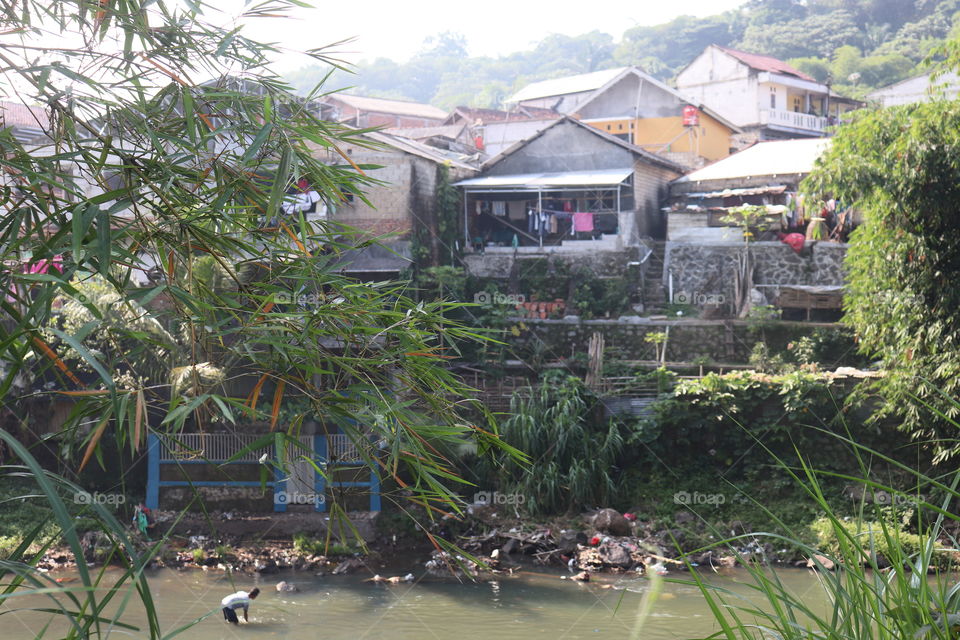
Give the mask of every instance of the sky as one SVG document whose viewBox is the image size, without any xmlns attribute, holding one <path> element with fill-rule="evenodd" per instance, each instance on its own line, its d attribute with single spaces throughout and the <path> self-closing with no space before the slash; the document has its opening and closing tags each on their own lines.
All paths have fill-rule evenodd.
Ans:
<svg viewBox="0 0 960 640">
<path fill-rule="evenodd" d="M 383 57 L 402 63 L 423 48 L 425 38 L 448 31 L 466 36 L 469 55 L 494 57 L 528 49 L 551 33 L 576 36 L 596 30 L 608 33 L 618 42 L 624 31 L 636 25 L 654 25 L 669 21 L 680 15 L 708 16 L 741 6 L 747 0 L 602 0 L 592 3 L 569 4 L 570 10 L 561 10 L 562 2 L 547 3 L 528 0 L 489 0 L 485 2 L 461 4 L 434 0 L 358 0 L 348 1 L 312 0 L 316 8 L 295 10 L 289 18 L 268 18 L 245 22 L 244 33 L 253 39 L 278 43 L 290 51 L 300 51 L 354 38 L 353 42 L 338 47 L 342 59 L 352 63 Z M 243 11 L 244 0 L 208 0 L 209 4 L 222 10 L 225 14 L 212 22 L 220 22 Z M 309 64 L 309 59 L 290 52 L 276 61 L 276 70 L 288 70 Z"/>
</svg>

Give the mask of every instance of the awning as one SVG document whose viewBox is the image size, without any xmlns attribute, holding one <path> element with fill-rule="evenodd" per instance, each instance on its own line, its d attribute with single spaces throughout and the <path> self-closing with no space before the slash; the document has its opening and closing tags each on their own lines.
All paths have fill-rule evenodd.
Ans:
<svg viewBox="0 0 960 640">
<path fill-rule="evenodd" d="M 696 193 L 680 194 L 681 196 L 689 198 L 698 198 L 702 199 L 760 195 L 767 194 L 783 194 L 786 190 L 786 185 L 779 185 L 775 186 L 770 186 L 750 188 L 727 189 L 719 191 Z"/>
<path fill-rule="evenodd" d="M 570 187 L 614 187 L 624 182 L 633 172 L 632 167 L 623 169 L 580 171 L 504 175 L 473 178 L 456 182 L 453 186 L 463 187 L 468 190 L 494 189 L 499 190 L 531 190 L 560 189 Z"/>
</svg>

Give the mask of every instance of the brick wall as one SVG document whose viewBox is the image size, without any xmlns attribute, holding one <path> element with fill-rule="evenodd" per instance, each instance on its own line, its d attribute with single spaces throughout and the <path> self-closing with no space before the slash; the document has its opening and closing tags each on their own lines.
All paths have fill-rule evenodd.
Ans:
<svg viewBox="0 0 960 640">
<path fill-rule="evenodd" d="M 667 195 L 669 182 L 679 176 L 679 174 L 664 168 L 652 165 L 639 159 L 635 163 L 634 184 L 634 194 L 636 214 L 636 225 L 630 237 L 626 239 L 630 244 L 638 244 L 640 237 L 664 238 L 666 233 L 666 217 L 661 211 L 661 206 Z"/>
</svg>

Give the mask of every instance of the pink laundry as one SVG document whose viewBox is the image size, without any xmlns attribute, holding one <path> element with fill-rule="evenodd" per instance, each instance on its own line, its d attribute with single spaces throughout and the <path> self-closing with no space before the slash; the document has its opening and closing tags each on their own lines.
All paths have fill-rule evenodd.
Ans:
<svg viewBox="0 0 960 640">
<path fill-rule="evenodd" d="M 31 274 L 47 274 L 51 266 L 59 273 L 63 273 L 63 259 L 61 255 L 55 255 L 52 260 L 42 259 L 30 264 L 24 265 L 24 273 Z"/>
<path fill-rule="evenodd" d="M 575 212 L 573 215 L 573 227 L 575 232 L 590 232 L 594 231 L 594 214 L 591 212 Z"/>
</svg>

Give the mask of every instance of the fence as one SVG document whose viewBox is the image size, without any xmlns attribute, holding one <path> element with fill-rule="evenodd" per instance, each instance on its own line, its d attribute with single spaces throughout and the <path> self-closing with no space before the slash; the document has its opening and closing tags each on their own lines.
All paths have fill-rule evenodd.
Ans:
<svg viewBox="0 0 960 640">
<path fill-rule="evenodd" d="M 299 437 L 299 446 L 289 445 L 286 452 L 277 451 L 274 445 L 267 445 L 243 451 L 262 438 L 264 434 L 216 434 L 190 433 L 162 439 L 156 434 L 148 435 L 148 472 L 146 506 L 154 510 L 159 508 L 160 488 L 165 487 L 272 487 L 274 495 L 274 512 L 286 512 L 288 504 L 301 502 L 300 498 L 306 495 L 320 513 L 326 510 L 327 480 L 335 470 L 368 465 L 348 435 L 342 433 Z M 283 452 L 291 476 L 285 476 L 283 470 L 275 468 L 273 480 L 262 482 L 258 480 L 161 480 L 161 467 L 166 466 L 197 465 L 243 465 L 260 464 L 261 459 L 280 458 Z M 370 511 L 380 511 L 381 506 L 379 477 L 372 468 L 367 481 L 337 481 L 338 487 L 359 487 L 369 489 Z"/>
</svg>

